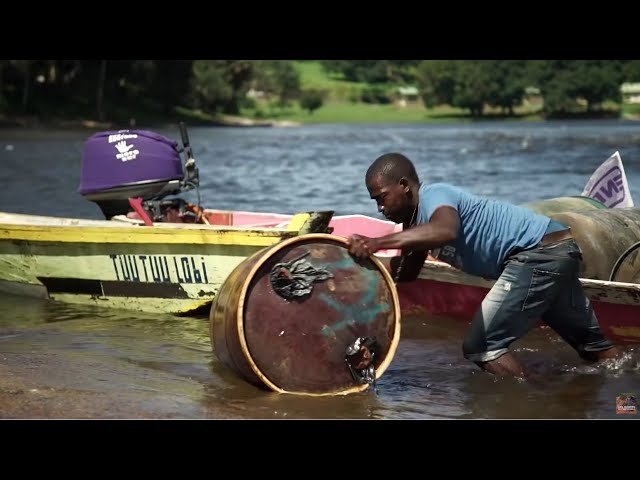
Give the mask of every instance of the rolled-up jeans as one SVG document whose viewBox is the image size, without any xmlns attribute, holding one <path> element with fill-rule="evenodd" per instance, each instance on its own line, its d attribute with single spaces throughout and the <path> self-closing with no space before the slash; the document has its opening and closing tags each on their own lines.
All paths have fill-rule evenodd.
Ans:
<svg viewBox="0 0 640 480">
<path fill-rule="evenodd" d="M 585 294 L 579 279 L 579 269 L 582 258 L 581 250 L 573 238 L 514 253 L 507 257 L 502 273 L 483 301 L 473 318 L 463 343 L 464 357 L 475 362 L 485 362 L 495 360 L 507 352 L 511 343 L 523 336 L 541 320 L 555 331 L 585 359 L 592 359 L 590 353 L 608 349 L 614 345 L 602 334 L 592 306 Z"/>
</svg>

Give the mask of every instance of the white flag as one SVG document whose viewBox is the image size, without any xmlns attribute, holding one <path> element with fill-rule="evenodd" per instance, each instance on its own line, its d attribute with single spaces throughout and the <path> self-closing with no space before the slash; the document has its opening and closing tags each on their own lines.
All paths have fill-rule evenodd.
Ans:
<svg viewBox="0 0 640 480">
<path fill-rule="evenodd" d="M 606 160 L 591 176 L 584 189 L 581 196 L 586 196 L 599 201 L 610 208 L 634 207 L 634 206 L 621 158 L 617 150 L 613 155 Z"/>
</svg>

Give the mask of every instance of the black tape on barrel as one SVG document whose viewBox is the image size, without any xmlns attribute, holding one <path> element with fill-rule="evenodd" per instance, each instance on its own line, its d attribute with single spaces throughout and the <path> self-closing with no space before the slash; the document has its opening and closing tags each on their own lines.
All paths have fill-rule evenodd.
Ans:
<svg viewBox="0 0 640 480">
<path fill-rule="evenodd" d="M 301 256 L 288 262 L 278 263 L 272 268 L 270 276 L 271 283 L 274 290 L 279 296 L 288 300 L 296 298 L 301 298 L 311 293 L 313 289 L 312 283 L 333 278 L 333 275 L 326 269 L 314 267 L 306 258 L 310 252 L 307 252 Z"/>
</svg>

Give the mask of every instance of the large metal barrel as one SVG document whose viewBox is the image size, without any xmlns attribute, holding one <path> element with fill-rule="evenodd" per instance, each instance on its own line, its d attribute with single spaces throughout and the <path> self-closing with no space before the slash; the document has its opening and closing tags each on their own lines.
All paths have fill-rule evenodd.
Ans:
<svg viewBox="0 0 640 480">
<path fill-rule="evenodd" d="M 223 284 L 214 300 L 210 313 L 210 334 L 212 349 L 219 360 L 243 379 L 259 387 L 279 392 L 306 395 L 335 395 L 364 391 L 382 375 L 393 359 L 400 336 L 400 305 L 394 282 L 383 264 L 375 257 L 359 261 L 350 255 L 344 238 L 327 234 L 308 234 L 291 238 L 256 252 L 238 265 Z"/>
<path fill-rule="evenodd" d="M 583 263 L 581 277 L 590 279 L 609 280 L 614 267 L 623 254 L 636 243 L 640 241 L 640 208 L 627 208 L 597 209 L 569 212 L 552 213 L 548 216 L 570 226 L 574 237 L 583 252 Z M 625 263 L 624 268 L 620 268 L 614 281 L 631 282 L 638 276 L 638 268 L 633 268 L 637 252 L 632 252 Z"/>
<path fill-rule="evenodd" d="M 530 202 L 522 205 L 542 214 L 547 215 L 554 213 L 572 211 L 576 211 L 596 209 L 607 209 L 606 205 L 596 200 L 589 197 L 579 196 L 565 196 Z"/>
</svg>

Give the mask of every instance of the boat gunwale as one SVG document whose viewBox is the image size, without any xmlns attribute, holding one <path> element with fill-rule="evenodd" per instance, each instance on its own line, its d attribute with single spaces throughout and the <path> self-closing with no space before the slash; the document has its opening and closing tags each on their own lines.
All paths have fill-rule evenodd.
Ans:
<svg viewBox="0 0 640 480">
<path fill-rule="evenodd" d="M 116 220 L 97 220 L 66 217 L 40 216 L 0 212 L 0 241 L 18 241 L 43 243 L 52 242 L 75 243 L 119 243 L 130 244 L 134 243 L 203 244 L 225 244 L 255 246 L 268 246 L 277 241 L 299 235 L 312 212 L 303 212 L 291 216 L 288 226 L 230 225 L 175 223 L 157 223 L 149 226 Z"/>
<path fill-rule="evenodd" d="M 491 289 L 496 281 L 476 276 L 471 275 L 443 262 L 427 260 L 426 259 L 418 277 L 419 280 L 434 281 L 459 285 L 470 286 Z M 587 296 L 598 296 L 597 300 L 602 301 L 599 295 L 608 291 L 621 292 L 628 296 L 635 296 L 633 303 L 626 302 L 618 302 L 611 298 L 606 299 L 610 303 L 616 303 L 628 305 L 640 305 L 640 284 L 636 283 L 619 282 L 595 279 L 579 278 Z"/>
</svg>

